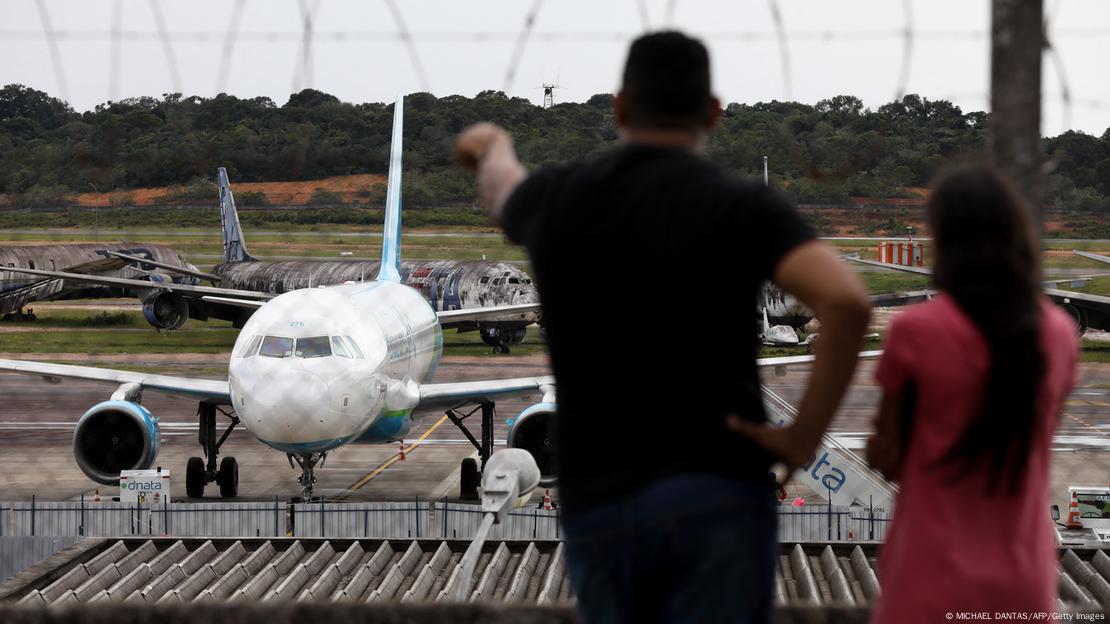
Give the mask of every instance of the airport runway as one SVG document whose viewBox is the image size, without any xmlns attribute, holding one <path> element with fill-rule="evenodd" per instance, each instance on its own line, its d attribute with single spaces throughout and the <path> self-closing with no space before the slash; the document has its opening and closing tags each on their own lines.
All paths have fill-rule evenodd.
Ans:
<svg viewBox="0 0 1110 624">
<path fill-rule="evenodd" d="M 73 462 L 70 445 L 74 423 L 88 407 L 108 397 L 114 388 L 83 382 L 52 384 L 19 375 L 0 374 L 0 433 L 5 441 L 5 478 L 0 481 L 0 500 L 27 500 L 33 494 L 43 500 L 63 500 L 94 492 L 96 485 L 86 479 Z M 477 454 L 464 437 L 441 412 L 425 411 L 407 443 L 406 459 L 400 462 L 396 445 L 354 445 L 335 450 L 318 471 L 318 493 L 331 499 L 352 501 L 457 498 L 458 468 L 462 458 Z M 1078 388 L 1070 396 L 1055 440 L 1051 497 L 1058 504 L 1064 502 L 1067 485 L 1106 485 L 1110 475 L 1110 364 L 1088 364 L 1083 366 Z M 239 458 L 241 500 L 284 499 L 299 495 L 300 489 L 284 455 L 258 443 L 241 428 L 231 435 L 221 454 Z M 150 393 L 143 402 L 162 422 L 162 449 L 157 463 L 173 471 L 173 496 L 184 497 L 184 467 L 188 456 L 199 455 L 194 403 Z M 549 369 L 544 355 L 499 357 L 477 356 L 445 356 L 437 375 L 437 381 L 502 378 L 548 374 Z M 830 432 L 850 448 L 861 448 L 880 397 L 872 379 L 875 361 L 863 363 Z M 792 367 L 780 378 L 765 370 L 765 382 L 786 400 L 799 403 L 808 378 L 808 365 Z M 497 445 L 504 445 L 508 420 L 540 396 L 499 402 L 495 430 Z M 161 361 L 164 356 L 120 356 L 133 363 Z M 213 356 L 199 356 L 182 361 L 185 368 L 203 361 Z M 812 492 L 788 488 L 793 496 L 796 492 L 814 500 Z M 474 415 L 473 432 L 478 436 L 480 420 Z M 209 497 L 216 501 L 216 487 L 209 487 Z M 112 488 L 100 488 L 103 495 Z"/>
</svg>

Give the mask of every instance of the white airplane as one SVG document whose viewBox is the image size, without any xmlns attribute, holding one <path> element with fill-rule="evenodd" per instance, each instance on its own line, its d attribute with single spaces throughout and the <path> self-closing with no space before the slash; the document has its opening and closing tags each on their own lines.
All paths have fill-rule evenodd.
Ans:
<svg viewBox="0 0 1110 624">
<path fill-rule="evenodd" d="M 207 484 L 217 482 L 223 497 L 238 495 L 238 464 L 232 456 L 217 464 L 218 451 L 234 427 L 241 424 L 258 440 L 286 454 L 300 466 L 305 498 L 310 497 L 315 481 L 314 469 L 331 450 L 350 443 L 384 443 L 403 439 L 417 424 L 415 409 L 440 406 L 478 449 L 483 462 L 492 454 L 494 400 L 503 396 L 542 393 L 544 400 L 525 409 L 513 421 L 508 445 L 530 451 L 537 460 L 544 484 L 554 483 L 552 427 L 556 410 L 554 378 L 542 377 L 430 384 L 442 353 L 442 324 L 535 310 L 540 304 L 436 312 L 420 292 L 401 284 L 399 270 L 402 100 L 395 105 L 381 268 L 376 281 L 297 290 L 261 301 L 214 289 L 199 291 L 221 302 L 257 308 L 239 335 L 230 358 L 228 380 L 206 380 L 77 366 L 0 359 L 0 371 L 40 376 L 51 382 L 71 378 L 119 385 L 109 400 L 91 407 L 76 423 L 73 441 L 76 463 L 90 479 L 103 484 L 117 484 L 121 470 L 150 468 L 156 460 L 159 443 L 159 421 L 141 403 L 143 392 L 151 391 L 197 399 L 201 441 L 206 458 L 190 457 L 185 474 L 188 496 L 200 498 Z M 477 463 L 471 458 L 463 461 L 463 494 L 478 485 Z M 759 365 L 778 367 L 813 361 L 812 355 L 759 359 Z M 461 421 L 481 409 L 483 441 L 477 442 Z M 217 437 L 217 412 L 229 417 L 230 425 Z"/>
<path fill-rule="evenodd" d="M 787 347 L 798 347 L 800 343 L 798 335 L 795 329 L 788 325 L 770 325 L 767 310 L 764 306 L 762 310 L 762 316 L 761 339 L 764 345 L 770 346 Z"/>
</svg>

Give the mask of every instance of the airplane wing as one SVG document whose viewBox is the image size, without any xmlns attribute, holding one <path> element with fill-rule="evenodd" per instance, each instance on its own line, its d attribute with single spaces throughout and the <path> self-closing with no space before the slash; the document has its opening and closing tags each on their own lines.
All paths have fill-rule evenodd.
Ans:
<svg viewBox="0 0 1110 624">
<path fill-rule="evenodd" d="M 222 404 L 230 404 L 229 386 L 227 380 L 214 380 L 196 379 L 71 365 L 0 359 L 0 372 L 9 372 L 42 377 L 48 381 L 56 383 L 63 379 L 74 379 L 118 385 L 129 383 L 136 383 L 147 389 L 177 396 L 198 399 L 214 400 Z"/>
<path fill-rule="evenodd" d="M 420 406 L 457 404 L 461 402 L 540 392 L 554 387 L 555 379 L 550 376 L 524 378 L 459 382 L 420 384 L 419 389 Z"/>
<path fill-rule="evenodd" d="M 930 300 L 936 293 L 936 291 L 925 289 L 924 290 L 908 291 L 870 295 L 871 302 L 874 307 L 898 307 L 905 306 Z"/>
<path fill-rule="evenodd" d="M 128 255 L 113 251 L 105 251 L 110 256 L 124 260 L 129 262 L 147 264 L 170 271 L 174 273 L 200 278 L 215 282 L 222 279 L 220 276 L 199 271 L 195 271 L 152 260 L 142 258 Z"/>
<path fill-rule="evenodd" d="M 555 389 L 555 378 L 550 376 L 508 379 L 421 384 L 419 388 L 419 405 L 423 407 L 437 405 L 447 405 L 492 398 L 541 392 L 547 394 Z M 781 367 L 814 362 L 815 355 L 799 355 L 765 358 L 760 358 L 755 361 L 759 367 Z M 882 350 L 863 351 L 858 355 L 862 359 L 871 359 L 881 356 Z"/>
<path fill-rule="evenodd" d="M 1098 254 L 1076 250 L 1073 250 L 1073 254 L 1103 263 L 1110 264 L 1110 257 Z"/>
<path fill-rule="evenodd" d="M 1110 297 L 1072 291 L 1047 288 L 1042 292 L 1058 304 L 1068 304 L 1079 303 L 1085 308 L 1096 310 L 1104 314 L 1110 315 Z"/>
<path fill-rule="evenodd" d="M 890 269 L 898 271 L 928 276 L 932 276 L 932 271 L 930 268 L 907 266 L 863 259 L 853 255 L 845 255 L 844 258 L 858 263 Z M 1042 282 L 1046 288 L 1051 288 L 1056 287 L 1062 284 L 1072 287 L 1080 287 L 1089 282 L 1092 277 L 1100 277 L 1088 275 L 1052 280 L 1046 280 Z M 1095 254 L 1088 254 L 1085 252 L 1074 252 L 1086 257 L 1103 258 L 1110 263 L 1110 258 L 1106 258 Z"/>
<path fill-rule="evenodd" d="M 94 275 L 88 275 L 72 273 L 8 267 L 1 270 L 12 272 L 23 273 L 65 280 L 137 289 L 152 289 L 163 290 L 192 295 L 209 295 L 245 299 L 263 300 L 273 298 L 274 294 L 242 290 L 203 286 L 196 286 L 164 282 L 158 282 Z"/>
<path fill-rule="evenodd" d="M 778 367 L 796 364 L 810 363 L 815 360 L 815 355 L 799 355 L 797 356 L 787 356 L 764 358 L 757 358 L 756 363 L 758 367 Z M 882 350 L 861 351 L 857 356 L 861 359 L 872 359 L 881 356 Z"/>
<path fill-rule="evenodd" d="M 473 308 L 458 310 L 442 311 L 437 313 L 441 324 L 469 321 L 494 320 L 502 321 L 519 320 L 527 320 L 526 316 L 528 312 L 540 311 L 541 306 L 538 302 L 530 304 L 525 304 L 479 308 Z"/>
<path fill-rule="evenodd" d="M 256 309 L 264 305 L 265 301 L 238 299 L 206 295 L 201 297 L 201 300 L 212 303 L 227 305 L 238 307 Z"/>
</svg>

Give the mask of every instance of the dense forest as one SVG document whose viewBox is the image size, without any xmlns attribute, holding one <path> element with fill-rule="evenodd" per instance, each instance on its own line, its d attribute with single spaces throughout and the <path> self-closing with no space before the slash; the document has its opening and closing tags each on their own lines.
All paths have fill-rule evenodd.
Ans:
<svg viewBox="0 0 1110 624">
<path fill-rule="evenodd" d="M 393 105 L 377 103 L 350 104 L 317 90 L 301 90 L 280 106 L 267 97 L 244 99 L 224 94 L 209 99 L 172 94 L 110 102 L 82 114 L 50 95 L 16 84 L 0 89 L 0 189 L 15 207 L 64 205 L 75 192 L 176 185 L 180 194 L 167 200 L 209 200 L 215 167 L 225 165 L 234 181 L 308 180 L 354 173 L 385 173 Z M 742 175 L 761 176 L 763 154 L 769 157 L 773 182 L 805 204 L 841 204 L 851 196 L 904 197 L 907 187 L 922 187 L 945 165 L 983 152 L 990 114 L 964 111 L 948 102 L 909 95 L 871 111 L 853 96 L 837 96 L 811 105 L 789 102 L 728 105 L 718 131 L 708 144 L 709 157 Z M 470 123 L 488 119 L 506 126 L 514 135 L 520 157 L 529 167 L 587 157 L 609 148 L 618 139 L 611 113 L 611 95 L 596 95 L 583 103 L 563 103 L 547 109 L 497 91 L 485 91 L 472 98 L 415 93 L 406 99 L 404 200 L 408 207 L 471 205 L 476 195 L 472 180 L 451 163 L 453 136 Z M 1047 204 L 1060 209 L 1110 211 L 1110 128 L 1100 138 L 1075 131 L 1044 139 L 1044 148 L 1056 165 L 1047 182 Z M 368 198 L 381 192 L 367 189 Z"/>
</svg>

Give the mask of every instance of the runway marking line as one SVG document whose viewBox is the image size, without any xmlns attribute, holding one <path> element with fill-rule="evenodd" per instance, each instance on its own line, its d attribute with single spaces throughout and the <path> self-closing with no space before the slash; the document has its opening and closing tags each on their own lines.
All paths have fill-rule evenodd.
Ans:
<svg viewBox="0 0 1110 624">
<path fill-rule="evenodd" d="M 396 453 L 372 471 L 348 488 L 348 492 L 352 492 L 362 488 L 370 481 L 395 463 L 400 460 L 400 453 Z M 445 422 L 449 419 L 445 414 L 443 417 L 425 431 L 412 445 L 408 446 L 405 450 L 406 455 L 415 449 L 429 436 Z"/>
<path fill-rule="evenodd" d="M 1097 433 L 1102 434 L 1103 432 L 1096 427 L 1092 425 L 1082 418 L 1073 414 L 1065 412 L 1064 414 L 1069 417 L 1078 422 L 1084 427 L 1093 431 Z"/>
</svg>

